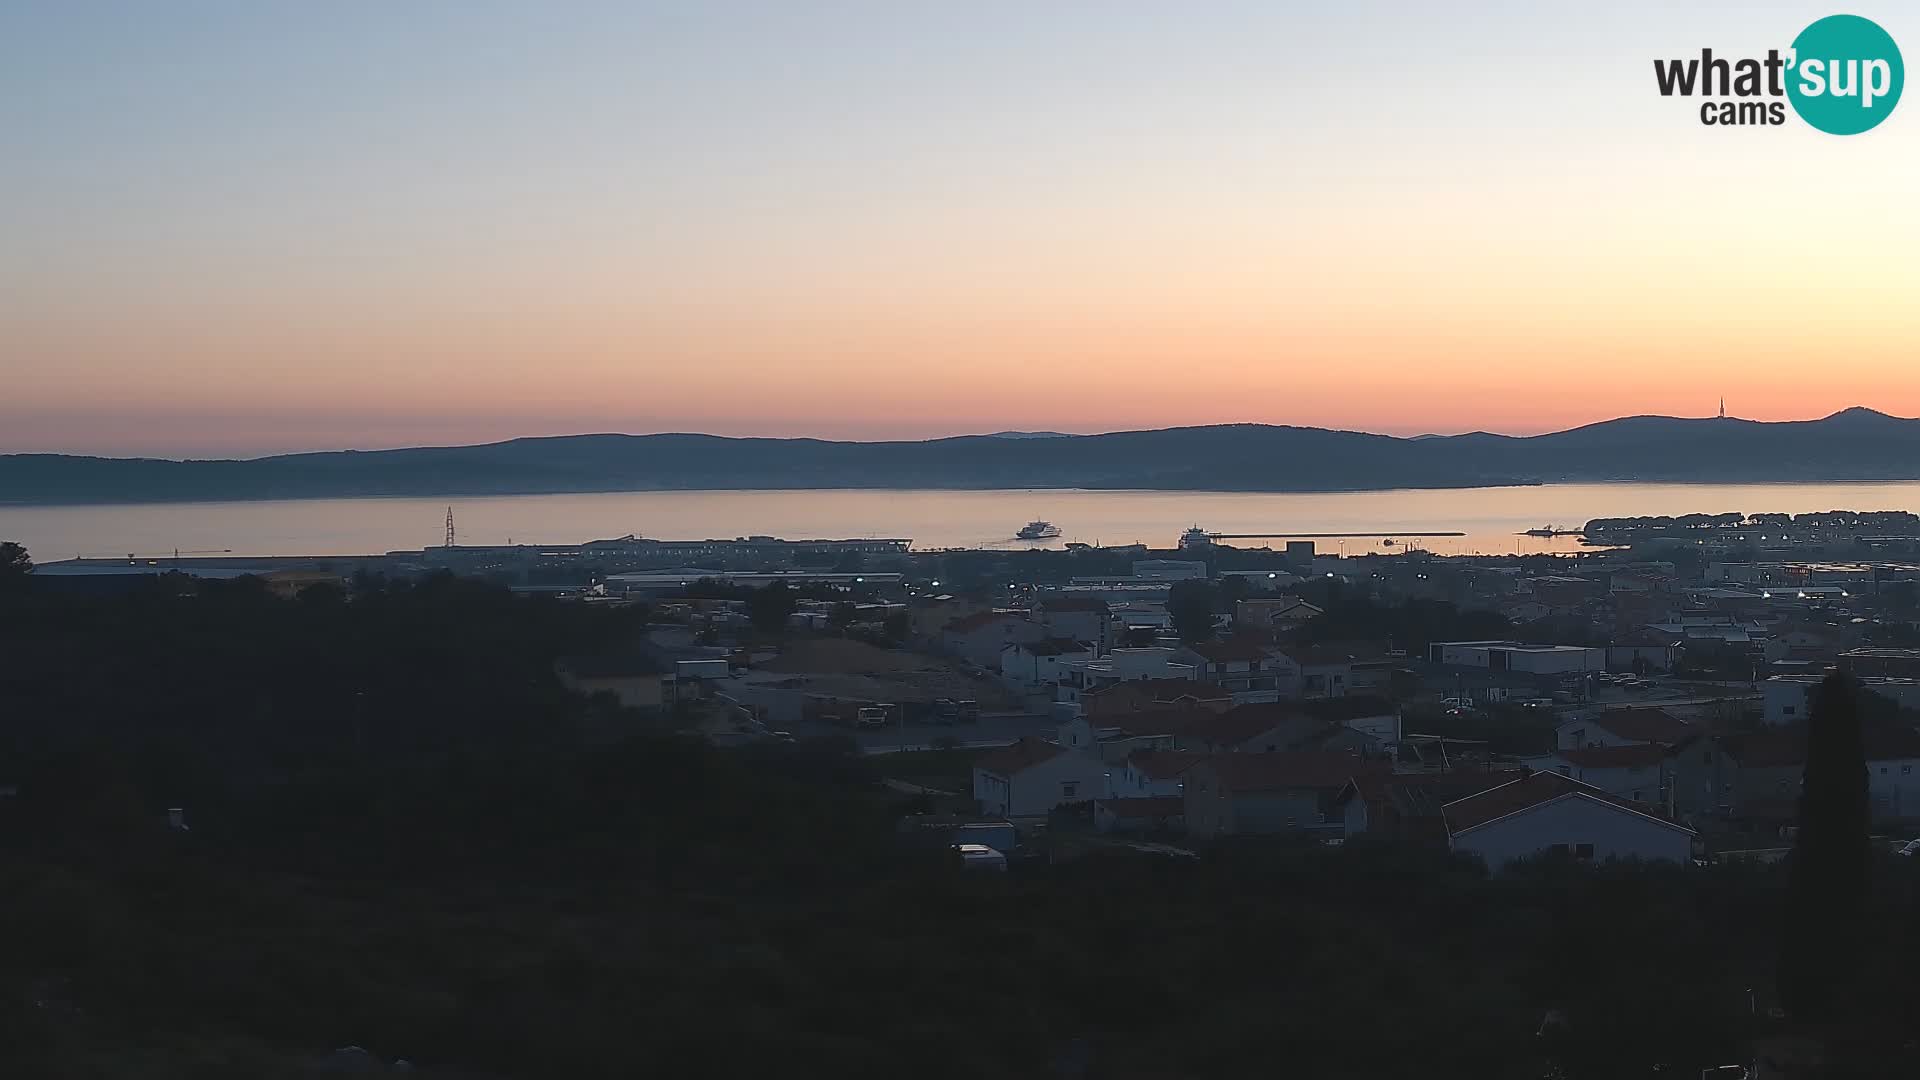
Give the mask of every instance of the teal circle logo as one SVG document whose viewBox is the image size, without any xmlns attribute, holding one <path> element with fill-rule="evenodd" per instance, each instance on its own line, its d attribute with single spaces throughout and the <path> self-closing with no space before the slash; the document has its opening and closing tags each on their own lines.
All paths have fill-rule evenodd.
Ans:
<svg viewBox="0 0 1920 1080">
<path fill-rule="evenodd" d="M 1824 132 L 1839 135 L 1859 134 L 1875 127 L 1889 115 L 1898 102 L 1904 85 L 1904 67 L 1899 49 L 1887 32 L 1869 19 L 1852 15 L 1833 15 L 1810 24 L 1794 41 L 1787 95 L 1794 110 L 1809 124 Z"/>
</svg>

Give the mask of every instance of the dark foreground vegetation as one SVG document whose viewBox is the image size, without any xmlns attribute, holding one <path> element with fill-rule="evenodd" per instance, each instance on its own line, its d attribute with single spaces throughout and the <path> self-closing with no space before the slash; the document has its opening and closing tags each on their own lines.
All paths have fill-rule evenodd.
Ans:
<svg viewBox="0 0 1920 1080">
<path fill-rule="evenodd" d="M 317 1075 L 348 1044 L 429 1075 L 533 1078 L 671 1076 L 1503 1077 L 1696 1075 L 1699 1067 L 1740 1060 L 1772 990 L 1789 884 L 1785 867 L 1536 866 L 1499 878 L 1441 855 L 1361 847 L 1330 851 L 1259 845 L 1209 850 L 1198 863 L 1112 855 L 975 876 L 897 843 L 892 821 L 903 808 L 867 761 L 834 742 L 720 752 L 560 691 L 552 660 L 634 635 L 637 616 L 517 599 L 492 588 L 443 579 L 278 599 L 250 581 L 197 586 L 167 581 L 130 596 L 71 600 L 0 585 L 0 783 L 18 790 L 0 799 L 0 1076 L 246 1078 Z M 1914 1019 L 1911 867 L 1881 857 L 1865 906 L 1846 909 L 1864 946 L 1847 969 L 1845 1034 L 1896 1076 Z M 168 827 L 167 808 L 184 807 L 188 831 Z"/>
</svg>

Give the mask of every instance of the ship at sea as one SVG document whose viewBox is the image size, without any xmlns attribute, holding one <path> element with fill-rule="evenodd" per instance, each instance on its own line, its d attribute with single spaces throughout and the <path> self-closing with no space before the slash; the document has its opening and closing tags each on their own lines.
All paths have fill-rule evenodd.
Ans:
<svg viewBox="0 0 1920 1080">
<path fill-rule="evenodd" d="M 1016 538 L 1024 540 L 1041 540 L 1057 538 L 1061 535 L 1061 530 L 1051 522 L 1036 520 L 1029 523 L 1018 531 Z"/>
</svg>

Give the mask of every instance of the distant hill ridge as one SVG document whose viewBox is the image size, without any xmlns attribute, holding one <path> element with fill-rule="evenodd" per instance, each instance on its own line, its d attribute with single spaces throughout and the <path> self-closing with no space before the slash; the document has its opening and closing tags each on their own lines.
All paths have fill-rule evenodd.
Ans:
<svg viewBox="0 0 1920 1080">
<path fill-rule="evenodd" d="M 1724 482 L 1920 479 L 1920 422 L 1856 406 L 1814 421 L 1761 422 L 1731 418 L 1625 417 L 1549 434 L 1520 437 L 1479 432 L 1407 438 L 1306 427 L 1239 424 L 1073 435 L 1050 432 L 1008 432 L 917 441 L 853 442 L 812 439 L 736 438 L 684 433 L 534 437 L 481 445 L 293 454 L 246 460 L 174 460 L 37 454 L 0 455 L 0 504 L 537 493 L 714 488 L 910 487 L 967 489 L 1052 487 L 1294 491 L 1453 487 L 1606 480 Z"/>
</svg>

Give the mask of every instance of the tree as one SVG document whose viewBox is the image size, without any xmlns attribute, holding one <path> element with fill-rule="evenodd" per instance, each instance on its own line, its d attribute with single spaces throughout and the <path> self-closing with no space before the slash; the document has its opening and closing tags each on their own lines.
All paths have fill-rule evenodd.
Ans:
<svg viewBox="0 0 1920 1080">
<path fill-rule="evenodd" d="M 18 543 L 10 542 L 0 542 L 0 592 L 5 592 L 23 586 L 26 579 L 33 569 L 33 564 L 26 549 Z"/>
<path fill-rule="evenodd" d="M 749 617 L 755 629 L 765 633 L 777 632 L 785 627 L 788 619 L 797 608 L 797 600 L 785 582 L 776 581 L 750 594 L 746 602 Z"/>
<path fill-rule="evenodd" d="M 1171 586 L 1167 607 L 1175 631 L 1183 642 L 1203 641 L 1212 636 L 1214 623 L 1215 588 L 1211 582 L 1199 579 L 1177 581 Z"/>
<path fill-rule="evenodd" d="M 1865 913 L 1870 860 L 1868 783 L 1859 688 L 1849 675 L 1833 674 L 1815 690 L 1810 711 L 1806 760 L 1790 875 L 1787 914 L 1779 966 L 1779 987 L 1784 1004 L 1796 1018 L 1816 1023 L 1835 1018 L 1843 1007 L 1845 983 L 1860 967 L 1858 930 Z"/>
<path fill-rule="evenodd" d="M 1234 574 L 1226 576 L 1221 579 L 1219 587 L 1219 594 L 1224 607 L 1230 612 L 1234 611 L 1239 600 L 1244 599 L 1254 591 L 1246 576 Z"/>
<path fill-rule="evenodd" d="M 838 631 L 843 631 L 856 620 L 857 614 L 855 604 L 843 602 L 834 604 L 829 610 L 827 622 L 830 627 Z"/>
<path fill-rule="evenodd" d="M 1912 580 L 1901 580 L 1890 583 L 1879 591 L 1887 610 L 1902 616 L 1910 616 L 1920 605 L 1920 590 Z"/>
</svg>

